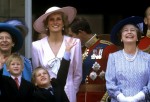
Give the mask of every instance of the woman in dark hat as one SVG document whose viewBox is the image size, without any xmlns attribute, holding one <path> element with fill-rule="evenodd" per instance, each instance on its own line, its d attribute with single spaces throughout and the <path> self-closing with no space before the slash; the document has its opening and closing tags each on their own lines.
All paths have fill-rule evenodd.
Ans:
<svg viewBox="0 0 150 102">
<path fill-rule="evenodd" d="M 12 53 L 19 51 L 19 50 L 22 46 L 23 42 L 23 38 L 20 31 L 13 26 L 9 24 L 5 23 L 0 23 L 0 65 L 1 69 L 3 67 L 5 68 L 4 63 L 8 56 Z"/>
<path fill-rule="evenodd" d="M 21 49 L 22 48 L 24 39 L 28 32 L 28 29 L 26 25 L 21 21 L 17 19 L 10 19 L 3 22 L 7 24 L 8 24 L 14 27 L 21 32 L 19 33 L 20 35 L 18 36 L 22 36 L 18 39 L 19 41 L 22 40 L 22 44 L 21 47 L 17 52 L 20 52 Z M 31 74 L 32 68 L 31 61 L 29 59 L 22 55 L 20 55 L 24 63 L 24 69 L 22 74 L 23 78 L 24 78 L 29 81 L 31 81 Z M 5 69 L 4 67 L 4 73 L 2 74 L 9 76 L 9 74 Z"/>
<path fill-rule="evenodd" d="M 109 55 L 106 72 L 106 86 L 108 93 L 111 98 L 111 102 L 140 102 L 138 101 L 146 102 L 147 99 L 148 101 L 148 96 L 150 89 L 150 55 L 138 49 L 137 44 L 139 43 L 142 33 L 139 26 L 139 23 L 143 22 L 143 17 L 134 16 L 122 20 L 115 25 L 112 30 L 111 35 L 111 41 L 115 44 L 121 47 L 122 49 Z"/>
</svg>

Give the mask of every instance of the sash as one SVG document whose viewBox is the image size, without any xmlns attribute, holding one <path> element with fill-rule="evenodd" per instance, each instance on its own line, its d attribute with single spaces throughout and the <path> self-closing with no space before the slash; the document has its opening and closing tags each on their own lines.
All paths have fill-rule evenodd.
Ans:
<svg viewBox="0 0 150 102">
<path fill-rule="evenodd" d="M 96 49 L 100 49 L 99 48 L 104 50 L 106 46 L 107 46 L 109 45 L 105 44 L 98 43 L 94 48 L 90 50 L 88 56 L 87 55 L 86 59 L 83 60 L 83 76 L 82 83 L 85 83 L 86 75 L 87 77 L 90 73 L 90 70 L 95 62 L 96 62 L 97 59 L 91 59 L 91 55 L 92 56 L 94 51 L 92 50 Z M 103 56 L 103 51 L 102 54 Z"/>
</svg>

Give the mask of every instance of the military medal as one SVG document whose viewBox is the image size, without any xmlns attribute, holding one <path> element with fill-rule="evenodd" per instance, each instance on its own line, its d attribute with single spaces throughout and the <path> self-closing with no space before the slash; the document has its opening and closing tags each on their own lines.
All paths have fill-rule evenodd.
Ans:
<svg viewBox="0 0 150 102">
<path fill-rule="evenodd" d="M 98 72 L 96 71 L 100 70 L 100 66 L 101 67 L 99 63 L 95 62 L 92 67 L 94 71 Z"/>
<path fill-rule="evenodd" d="M 89 77 L 93 80 L 95 80 L 97 76 L 96 71 L 95 73 L 94 71 L 90 73 Z"/>
</svg>

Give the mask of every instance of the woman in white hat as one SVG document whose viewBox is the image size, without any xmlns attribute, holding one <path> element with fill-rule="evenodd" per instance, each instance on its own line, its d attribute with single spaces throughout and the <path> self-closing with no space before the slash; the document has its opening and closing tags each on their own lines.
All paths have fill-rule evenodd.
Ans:
<svg viewBox="0 0 150 102">
<path fill-rule="evenodd" d="M 47 35 L 48 36 L 43 38 L 43 39 L 36 41 L 32 43 L 32 59 L 33 69 L 39 66 L 46 68 L 51 76 L 51 78 L 56 77 L 57 77 L 57 75 L 61 60 L 64 54 L 65 50 L 65 40 L 67 40 L 71 38 L 67 36 L 66 37 L 68 24 L 69 24 L 72 22 L 76 15 L 77 10 L 73 7 L 67 6 L 69 7 L 62 7 L 64 8 L 57 7 L 53 7 L 49 8 L 46 12 L 35 21 L 33 26 L 35 30 L 39 33 L 46 33 Z M 68 99 L 69 99 L 70 102 L 76 102 L 76 94 L 77 92 L 82 79 L 82 59 L 81 44 L 80 40 L 75 38 L 74 37 L 74 41 L 76 39 L 76 44 L 72 49 L 70 55 L 71 53 L 71 58 L 70 56 L 71 61 L 70 63 L 68 76 L 66 82 L 65 88 L 64 89 Z"/>
</svg>

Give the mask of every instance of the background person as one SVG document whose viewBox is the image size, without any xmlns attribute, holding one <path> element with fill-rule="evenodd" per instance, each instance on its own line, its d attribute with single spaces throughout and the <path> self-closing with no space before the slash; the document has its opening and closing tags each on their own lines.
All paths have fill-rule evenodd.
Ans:
<svg viewBox="0 0 150 102">
<path fill-rule="evenodd" d="M 144 33 L 143 36 L 138 45 L 139 49 L 140 49 L 146 52 L 150 53 L 150 6 L 146 8 L 148 9 L 145 10 L 144 25 L 144 30 L 143 28 L 144 32 L 143 30 Z"/>
<path fill-rule="evenodd" d="M 69 35 L 76 38 L 79 38 L 81 41 L 83 53 L 82 55 L 83 65 L 83 75 L 82 84 L 80 85 L 80 89 L 77 95 L 77 102 L 96 102 L 100 101 L 106 90 L 105 85 L 105 72 L 107 63 L 107 59 L 110 52 L 111 53 L 117 51 L 117 46 L 116 46 L 110 42 L 99 38 L 97 34 L 93 34 L 89 24 L 87 20 L 85 18 L 81 17 L 76 17 L 70 25 L 69 28 Z M 84 49 L 85 46 L 85 51 Z"/>
</svg>

